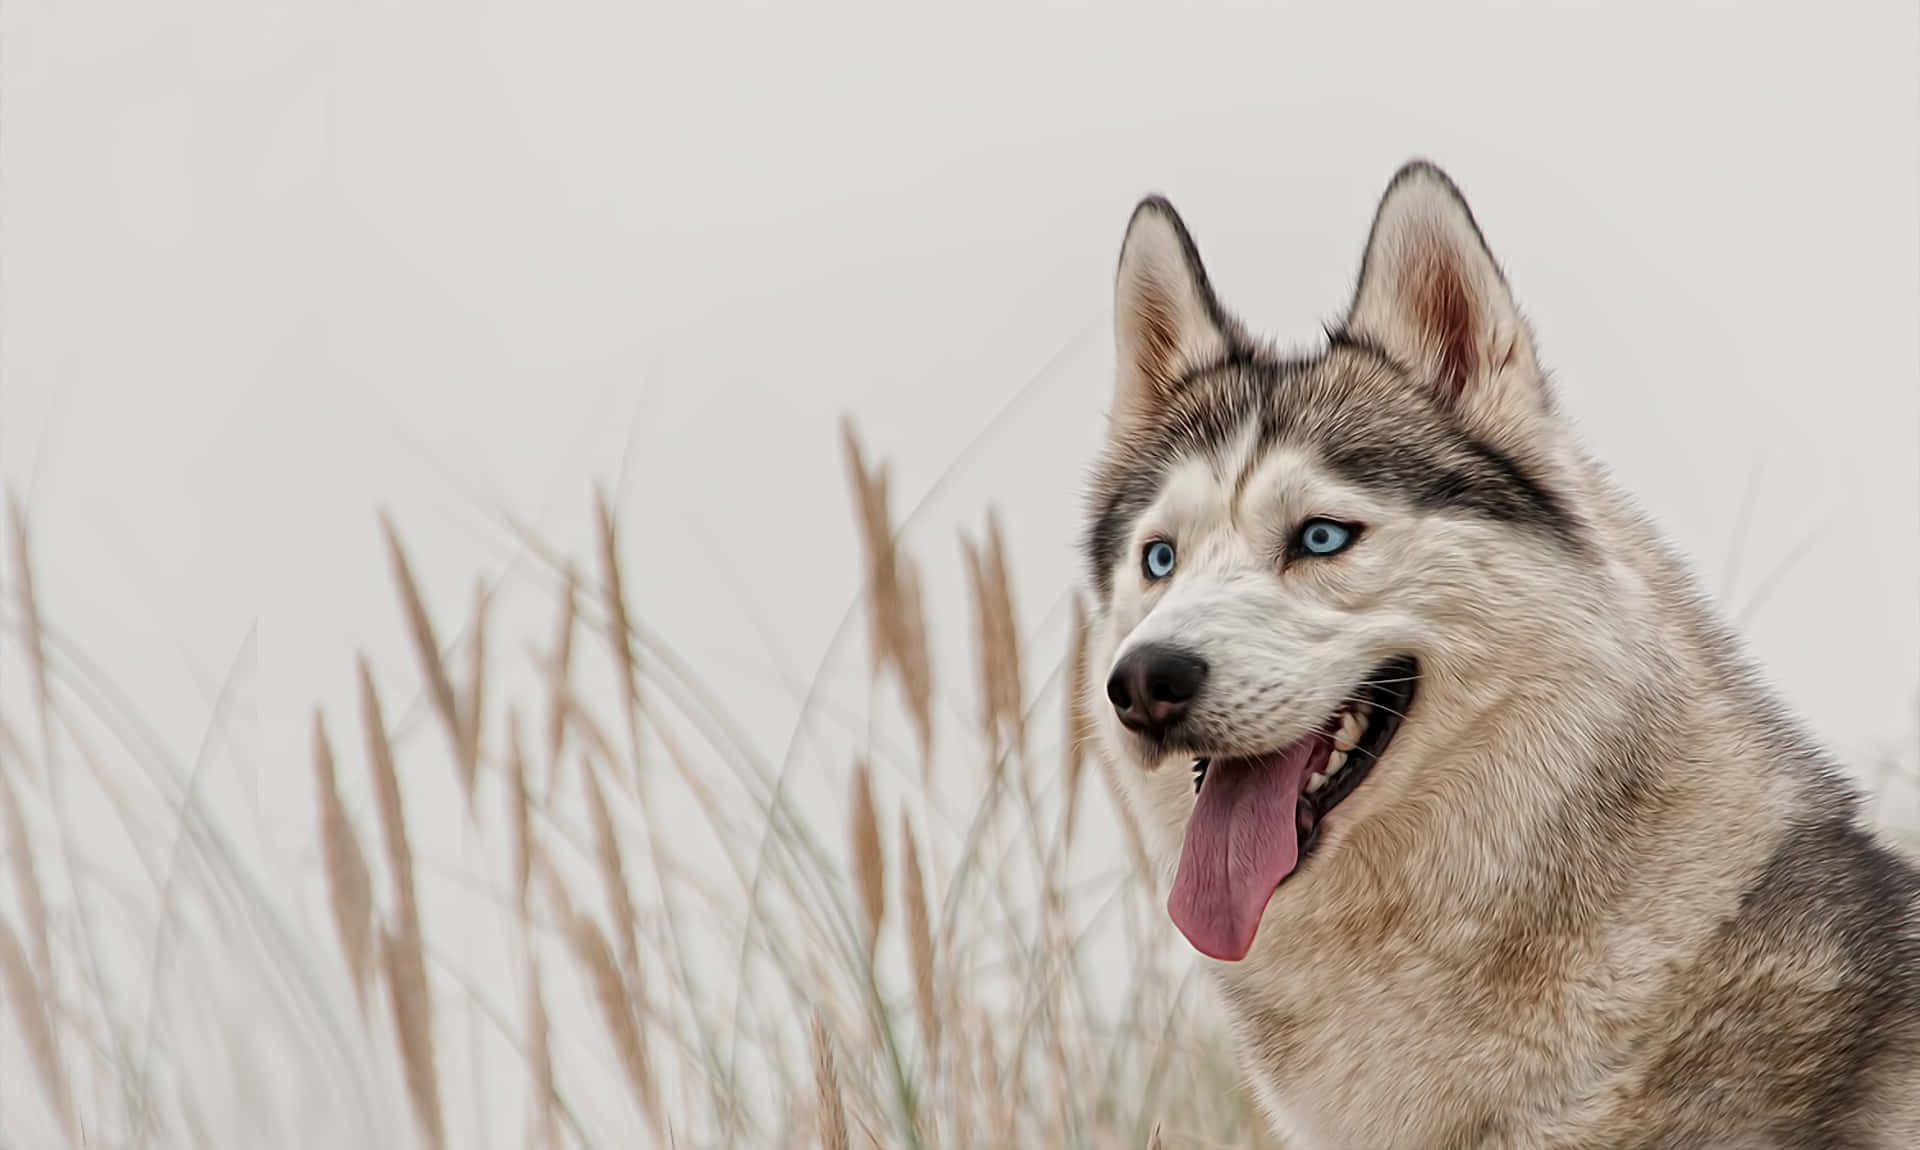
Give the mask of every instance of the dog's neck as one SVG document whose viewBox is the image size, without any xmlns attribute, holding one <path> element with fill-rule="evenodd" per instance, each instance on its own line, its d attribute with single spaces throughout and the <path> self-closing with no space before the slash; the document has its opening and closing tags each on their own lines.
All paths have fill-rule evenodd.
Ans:
<svg viewBox="0 0 1920 1150">
<path fill-rule="evenodd" d="M 1572 647 L 1552 676 L 1481 697 L 1483 707 L 1446 740 L 1422 740 L 1410 722 L 1396 772 L 1450 772 L 1492 790 L 1438 787 L 1356 823 L 1315 882 L 1293 891 L 1246 962 L 1211 967 L 1244 1034 L 1263 1026 L 1262 1049 L 1247 1053 L 1267 1106 L 1307 1130 L 1347 1128 L 1353 1114 L 1371 1109 L 1408 1144 L 1443 1144 L 1446 1113 L 1515 1106 L 1544 1115 L 1565 1114 L 1607 1090 L 1607 1077 L 1659 1021 L 1657 1006 L 1672 971 L 1684 968 L 1735 910 L 1782 834 L 1793 797 L 1771 749 L 1742 743 L 1737 720 L 1752 703 L 1737 691 L 1697 682 L 1682 692 L 1694 659 L 1689 652 L 1625 683 L 1596 684 Z M 1469 988 L 1511 1024 L 1560 1035 L 1550 1057 L 1532 1064 L 1527 1082 L 1496 1086 L 1510 1066 L 1476 1061 L 1474 1008 L 1428 999 L 1400 1003 L 1393 988 L 1411 971 Z M 1346 1026 L 1377 1035 L 1387 1026 L 1408 1032 L 1378 1059 L 1334 1037 Z M 1568 716 L 1563 698 L 1583 685 L 1608 701 Z M 1337 1090 L 1344 1116 L 1320 1112 L 1326 1092 Z M 1650 620 L 1669 642 L 1665 618 Z"/>
<path fill-rule="evenodd" d="M 1529 892 L 1548 899 L 1582 898 L 1598 914 L 1607 893 L 1633 885 L 1650 869 L 1671 869 L 1683 842 L 1786 819 L 1796 781 L 1782 766 L 1795 742 L 1765 692 L 1733 665 L 1711 608 L 1696 594 L 1692 581 L 1624 502 L 1594 499 L 1610 513 L 1596 528 L 1596 546 L 1617 557 L 1588 602 L 1568 605 L 1607 622 L 1539 637 L 1525 675 L 1486 687 L 1473 684 L 1474 668 L 1456 668 L 1456 683 L 1435 686 L 1456 692 L 1455 725 L 1425 741 L 1397 770 L 1437 778 L 1419 806 L 1450 825 L 1443 833 L 1410 836 L 1437 849 L 1416 851 L 1402 875 L 1445 876 L 1462 902 L 1497 909 Z M 1755 730 L 1778 731 L 1780 737 L 1756 744 Z M 1735 867 L 1722 879 L 1739 882 Z"/>
</svg>

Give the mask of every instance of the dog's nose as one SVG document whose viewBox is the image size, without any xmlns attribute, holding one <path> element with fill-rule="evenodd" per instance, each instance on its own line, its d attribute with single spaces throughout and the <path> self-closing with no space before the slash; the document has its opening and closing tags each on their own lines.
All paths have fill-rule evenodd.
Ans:
<svg viewBox="0 0 1920 1150">
<path fill-rule="evenodd" d="M 1107 693 L 1121 722 L 1129 729 L 1158 737 L 1163 736 L 1186 715 L 1205 682 L 1208 669 L 1206 662 L 1190 652 L 1164 645 L 1148 645 L 1128 653 L 1115 666 L 1107 683 Z"/>
</svg>

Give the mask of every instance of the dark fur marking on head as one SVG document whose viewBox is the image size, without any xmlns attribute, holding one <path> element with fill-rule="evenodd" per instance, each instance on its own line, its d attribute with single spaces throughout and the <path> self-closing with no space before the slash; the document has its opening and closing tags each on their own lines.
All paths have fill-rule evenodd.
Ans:
<svg viewBox="0 0 1920 1150">
<path fill-rule="evenodd" d="M 1224 359 L 1183 377 L 1168 390 L 1159 422 L 1129 431 L 1124 441 L 1111 447 L 1100 465 L 1091 494 L 1088 530 L 1083 540 L 1083 557 L 1093 584 L 1103 599 L 1112 592 L 1112 568 L 1135 519 L 1153 502 L 1168 468 L 1181 458 L 1217 450 L 1235 434 L 1257 410 L 1261 398 L 1254 387 L 1231 385 L 1261 378 L 1274 369 L 1254 348 L 1235 343 Z M 1199 389 L 1209 392 L 1203 399 L 1194 395 Z"/>
<path fill-rule="evenodd" d="M 1582 541 L 1574 520 L 1554 495 L 1525 473 L 1513 459 L 1485 442 L 1462 433 L 1449 444 L 1446 453 L 1426 452 L 1404 442 L 1365 442 L 1331 450 L 1326 457 L 1330 466 L 1350 481 L 1378 491 L 1410 497 L 1415 504 L 1429 509 L 1458 511 L 1546 532 L 1578 551 Z"/>
<path fill-rule="evenodd" d="M 1368 344 L 1347 340 L 1311 359 L 1283 359 L 1239 343 L 1220 361 L 1184 377 L 1169 390 L 1158 423 L 1134 429 L 1111 447 L 1097 473 L 1082 554 L 1094 586 L 1103 597 L 1111 594 L 1112 573 L 1134 520 L 1152 503 L 1169 467 L 1179 459 L 1219 451 L 1252 421 L 1258 420 L 1260 451 L 1281 443 L 1299 443 L 1319 452 L 1330 468 L 1351 482 L 1428 510 L 1468 515 L 1536 530 L 1577 551 L 1584 546 L 1578 523 L 1559 499 L 1509 455 L 1472 435 L 1424 388 L 1411 384 L 1403 367 Z"/>
</svg>

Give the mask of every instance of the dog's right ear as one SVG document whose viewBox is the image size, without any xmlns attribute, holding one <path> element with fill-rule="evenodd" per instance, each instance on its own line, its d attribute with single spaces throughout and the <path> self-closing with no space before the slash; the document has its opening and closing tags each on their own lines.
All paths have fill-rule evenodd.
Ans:
<svg viewBox="0 0 1920 1150">
<path fill-rule="evenodd" d="M 1234 326 L 1215 299 L 1194 243 L 1173 207 L 1160 196 L 1150 196 L 1135 208 L 1123 243 L 1115 287 L 1116 378 L 1112 415 L 1115 432 L 1155 419 L 1180 381 L 1193 371 L 1225 356 L 1232 342 Z"/>
</svg>

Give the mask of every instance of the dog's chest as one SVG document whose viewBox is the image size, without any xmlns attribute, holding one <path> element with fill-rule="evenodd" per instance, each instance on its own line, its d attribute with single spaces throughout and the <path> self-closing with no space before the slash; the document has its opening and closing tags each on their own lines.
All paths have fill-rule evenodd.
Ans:
<svg viewBox="0 0 1920 1150">
<path fill-rule="evenodd" d="M 1460 1018 L 1437 1004 L 1446 1002 L 1446 980 L 1433 970 L 1405 969 L 1392 981 L 1361 964 L 1336 971 L 1331 965 L 1303 963 L 1283 972 L 1253 969 L 1226 971 L 1216 981 L 1235 1036 L 1240 1063 L 1270 1123 L 1291 1150 L 1448 1145 L 1458 1138 L 1462 1121 L 1471 1125 L 1491 1115 L 1500 1103 L 1487 1089 L 1504 1043 L 1462 1026 Z"/>
</svg>

